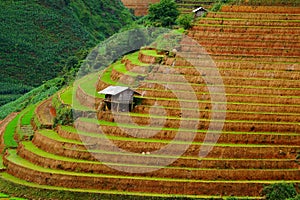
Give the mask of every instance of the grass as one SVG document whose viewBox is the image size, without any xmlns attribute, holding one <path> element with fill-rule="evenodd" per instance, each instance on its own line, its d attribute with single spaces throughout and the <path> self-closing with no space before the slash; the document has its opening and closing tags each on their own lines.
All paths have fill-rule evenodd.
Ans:
<svg viewBox="0 0 300 200">
<path fill-rule="evenodd" d="M 73 87 L 68 87 L 66 88 L 60 93 L 59 94 L 63 104 L 72 105 L 73 89 Z"/>
<path fill-rule="evenodd" d="M 138 51 L 136 52 L 135 52 L 131 54 L 124 56 L 124 59 L 126 59 L 130 60 L 132 64 L 140 66 L 149 66 L 149 64 L 146 64 L 142 62 L 138 59 L 139 51 Z"/>
<path fill-rule="evenodd" d="M 141 74 L 132 72 L 127 70 L 125 66 L 126 65 L 120 62 L 122 61 L 119 61 L 117 62 L 112 65 L 113 69 L 125 75 L 127 75 L 135 77 L 139 75 L 144 75 L 146 74 Z"/>
<path fill-rule="evenodd" d="M 15 136 L 16 140 L 21 140 L 25 137 L 24 136 L 28 137 L 31 135 L 33 135 L 34 131 L 32 130 L 31 121 L 35 116 L 34 117 L 36 106 L 36 105 L 31 104 L 25 109 L 21 112 L 19 114 L 20 117 L 19 117 L 17 125 L 15 131 L 15 133 L 17 137 L 16 138 Z M 24 128 L 26 129 L 21 129 Z"/>
<path fill-rule="evenodd" d="M 7 126 L 4 132 L 4 137 L 3 135 L 5 147 L 10 148 L 16 148 L 18 145 L 16 141 L 14 140 L 14 136 L 16 129 L 17 128 L 20 117 L 20 114 L 18 114 Z"/>
<path fill-rule="evenodd" d="M 105 70 L 101 76 L 101 81 L 102 81 L 110 85 L 115 85 L 118 83 L 115 81 L 111 80 L 111 76 L 112 70 L 113 69 L 111 65 L 110 67 L 109 67 Z"/>
<path fill-rule="evenodd" d="M 30 125 L 31 120 L 33 117 L 36 106 L 35 105 L 31 105 L 28 107 L 23 111 L 22 112 L 26 111 L 24 112 L 26 112 L 21 118 L 21 125 Z"/>
<path fill-rule="evenodd" d="M 3 163 L 3 158 L 4 157 L 0 156 L 0 170 L 5 169 L 6 168 Z"/>
<path fill-rule="evenodd" d="M 0 198 L 9 198 L 10 196 L 6 194 L 2 193 L 0 193 Z"/>
<path fill-rule="evenodd" d="M 79 79 L 78 84 L 82 89 L 85 92 L 89 95 L 94 97 L 103 98 L 103 95 L 98 94 L 96 90 L 96 85 L 98 81 L 98 78 L 100 74 L 97 72 L 98 73 L 93 73 L 88 75 L 84 77 L 80 80 Z M 76 82 L 75 85 L 77 85 Z"/>
<path fill-rule="evenodd" d="M 42 129 L 44 130 L 39 130 L 38 134 L 39 132 L 40 134 L 45 136 L 53 140 L 55 140 L 61 142 L 71 143 L 76 144 L 82 145 L 84 143 L 74 140 L 72 140 L 60 137 L 54 130 Z"/>
<path fill-rule="evenodd" d="M 145 55 L 157 57 L 165 57 L 162 55 L 157 54 L 157 51 L 155 50 L 142 50 L 144 49 L 140 50 L 141 53 Z"/>
<path fill-rule="evenodd" d="M 73 94 L 75 94 L 76 90 L 72 87 L 70 86 L 61 91 L 61 93 L 59 94 L 63 104 L 70 105 L 74 109 L 82 111 L 91 111 L 92 109 L 88 107 L 81 105 L 80 103 Z"/>
</svg>

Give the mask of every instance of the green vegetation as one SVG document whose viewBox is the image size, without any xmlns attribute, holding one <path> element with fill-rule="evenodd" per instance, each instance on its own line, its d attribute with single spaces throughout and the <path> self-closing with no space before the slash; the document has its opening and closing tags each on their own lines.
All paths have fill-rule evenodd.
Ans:
<svg viewBox="0 0 300 200">
<path fill-rule="evenodd" d="M 20 116 L 18 122 L 15 132 L 15 136 L 14 138 L 18 141 L 28 138 L 32 137 L 34 132 L 31 125 L 31 120 L 32 120 L 34 116 L 34 112 L 36 108 L 36 105 L 29 105 L 28 107 L 24 109 L 21 113 L 19 113 Z"/>
<path fill-rule="evenodd" d="M 68 9 L 72 8 L 70 12 L 74 13 L 80 23 L 87 24 L 89 25 L 84 26 L 84 30 L 87 34 L 87 40 L 83 42 L 85 46 L 80 49 L 72 49 L 74 56 L 65 56 L 60 64 L 57 60 L 57 66 L 62 66 L 61 78 L 57 78 L 51 81 L 44 82 L 44 84 L 37 89 L 33 90 L 16 102 L 12 103 L 10 108 L 6 107 L 0 107 L 0 115 L 4 116 L 9 113 L 10 109 L 15 111 L 19 111 L 25 108 L 15 119 L 10 122 L 4 134 L 5 143 L 6 147 L 16 148 L 17 144 L 14 140 L 14 136 L 17 131 L 18 134 L 18 127 L 23 126 L 30 125 L 30 121 L 33 117 L 36 123 L 39 128 L 39 123 L 37 116 L 34 116 L 35 103 L 36 103 L 48 97 L 52 96 L 52 104 L 56 111 L 55 125 L 66 125 L 61 127 L 62 131 L 66 131 L 70 133 L 57 132 L 57 130 L 47 129 L 38 130 L 36 134 L 37 139 L 33 142 L 29 141 L 20 143 L 24 149 L 20 148 L 18 150 L 12 149 L 9 150 L 7 156 L 8 162 L 12 164 L 7 166 L 9 170 L 7 172 L 12 174 L 16 173 L 20 173 L 22 178 L 22 170 L 18 170 L 14 169 L 14 164 L 41 173 L 48 173 L 54 176 L 69 175 L 71 179 L 77 176 L 89 178 L 100 178 L 100 177 L 118 180 L 126 179 L 137 180 L 173 182 L 190 183 L 206 183 L 211 185 L 220 183 L 233 184 L 249 184 L 252 188 L 252 184 L 260 184 L 253 187 L 262 189 L 262 185 L 276 183 L 273 185 L 266 186 L 263 192 L 267 199 L 282 200 L 284 199 L 295 200 L 300 198 L 292 184 L 299 184 L 299 180 L 285 177 L 285 174 L 282 174 L 283 179 L 287 179 L 287 183 L 281 183 L 281 181 L 277 180 L 276 173 L 271 181 L 269 178 L 257 180 L 250 176 L 243 177 L 238 179 L 239 170 L 267 171 L 271 171 L 283 173 L 282 170 L 291 171 L 297 175 L 299 169 L 292 164 L 288 166 L 287 162 L 293 162 L 294 160 L 289 156 L 279 155 L 283 158 L 277 156 L 277 150 L 283 148 L 282 153 L 286 152 L 285 148 L 294 149 L 299 148 L 299 146 L 290 144 L 288 143 L 286 138 L 293 138 L 289 136 L 297 137 L 297 133 L 291 131 L 283 132 L 266 132 L 269 130 L 258 130 L 258 132 L 246 132 L 238 131 L 238 128 L 233 130 L 225 127 L 223 132 L 215 130 L 210 132 L 227 134 L 230 136 L 229 134 L 245 134 L 245 142 L 226 142 L 222 141 L 214 145 L 223 152 L 221 156 L 208 156 L 205 158 L 201 158 L 195 154 L 186 154 L 182 157 L 179 158 L 186 159 L 187 162 L 182 164 L 178 163 L 174 166 L 165 166 L 169 169 L 184 169 L 192 171 L 199 170 L 215 170 L 216 173 L 231 172 L 237 172 L 237 179 L 231 180 L 227 178 L 222 179 L 222 173 L 218 178 L 207 180 L 204 178 L 196 178 L 192 176 L 181 178 L 175 178 L 172 174 L 159 176 L 154 176 L 120 173 L 107 173 L 92 171 L 93 165 L 110 164 L 129 167 L 146 167 L 142 164 L 133 164 L 127 163 L 123 160 L 113 161 L 106 163 L 97 162 L 88 160 L 88 158 L 80 154 L 81 152 L 86 153 L 89 151 L 83 148 L 84 144 L 81 140 L 75 139 L 69 139 L 77 134 L 86 138 L 90 138 L 89 143 L 92 147 L 97 139 L 105 137 L 115 143 L 128 144 L 128 148 L 132 144 L 137 144 L 137 142 L 143 142 L 144 146 L 136 149 L 148 148 L 147 147 L 155 148 L 155 145 L 160 145 L 169 144 L 172 139 L 162 137 L 160 138 L 156 137 L 144 138 L 129 137 L 125 135 L 117 135 L 120 133 L 114 132 L 121 128 L 136 129 L 133 131 L 146 131 L 150 130 L 165 131 L 185 131 L 190 133 L 193 132 L 201 134 L 205 134 L 208 132 L 204 128 L 192 129 L 180 129 L 170 126 L 161 127 L 155 124 L 148 126 L 142 123 L 138 124 L 126 122 L 118 123 L 113 119 L 107 118 L 103 116 L 102 120 L 86 118 L 79 118 L 77 123 L 83 122 L 87 122 L 91 124 L 86 124 L 87 131 L 100 125 L 105 126 L 109 131 L 107 135 L 96 133 L 85 132 L 76 130 L 73 126 L 73 109 L 79 109 L 80 111 L 93 110 L 79 104 L 85 100 L 84 96 L 80 101 L 74 95 L 79 86 L 86 94 L 100 98 L 104 97 L 96 93 L 95 85 L 100 76 L 100 80 L 111 85 L 115 85 L 119 81 L 115 79 L 121 74 L 132 76 L 143 75 L 138 73 L 128 72 L 124 64 L 121 64 L 120 57 L 124 52 L 128 50 L 128 46 L 133 49 L 138 48 L 142 44 L 146 44 L 148 40 L 149 42 L 151 37 L 141 31 L 134 32 L 130 32 L 131 36 L 129 41 L 123 41 L 122 35 L 115 34 L 114 39 L 119 39 L 117 43 L 113 40 L 103 43 L 107 45 L 102 49 L 97 49 L 90 54 L 87 60 L 83 60 L 87 54 L 87 47 L 95 41 L 100 40 L 107 36 L 97 30 L 90 28 L 101 24 L 106 12 L 103 16 L 99 17 L 97 13 L 101 13 L 99 9 L 93 13 L 96 8 L 92 7 L 97 0 L 93 0 L 89 2 L 64 0 L 38 0 L 37 2 L 45 7 L 41 9 L 44 13 L 44 9 L 52 9 L 59 12 L 64 11 L 66 16 L 68 16 Z M 247 194 L 254 195 L 250 198 L 246 197 L 228 197 L 229 193 L 220 190 L 216 187 L 215 196 L 197 196 L 203 191 L 198 191 L 177 195 L 162 192 L 162 194 L 152 193 L 152 188 L 149 193 L 127 192 L 130 191 L 137 191 L 126 188 L 122 190 L 116 191 L 116 189 L 113 185 L 108 191 L 97 190 L 56 187 L 31 183 L 21 180 L 6 173 L 2 173 L 0 179 L 0 190 L 10 195 L 22 196 L 27 198 L 42 199 L 185 199 L 189 198 L 210 199 L 262 199 L 265 197 L 253 197 L 258 194 L 258 191 L 247 191 Z M 233 100 L 228 102 L 228 105 L 236 104 L 241 106 L 242 109 L 231 110 L 227 111 L 237 113 L 247 112 L 242 110 L 248 106 L 270 106 L 274 107 L 273 111 L 263 111 L 259 109 L 249 109 L 248 113 L 253 115 L 259 113 L 289 115 L 293 115 L 297 117 L 298 113 L 286 113 L 277 111 L 276 107 L 293 107 L 298 108 L 300 105 L 297 100 L 296 103 L 288 104 L 283 101 L 279 101 L 279 103 L 260 101 L 251 102 L 251 100 L 244 99 L 244 101 Z M 154 114 L 150 110 L 147 114 L 149 107 L 145 106 L 145 112 L 131 113 L 118 113 L 120 117 L 127 116 L 137 118 L 137 123 L 141 118 L 141 123 L 149 119 L 147 118 L 160 119 L 164 119 L 168 120 L 168 124 L 172 120 L 188 120 L 192 122 L 192 120 L 198 120 L 201 122 L 205 122 L 210 121 L 214 122 L 219 120 L 211 120 L 204 117 L 200 119 L 192 117 L 188 118 L 177 115 L 165 117 L 165 113 Z M 292 120 L 281 120 L 279 115 L 279 119 L 271 121 L 268 117 L 260 119 L 258 116 L 257 119 L 248 120 L 244 118 L 233 118 L 228 117 L 225 121 L 227 123 L 241 123 L 241 126 L 251 123 L 264 124 L 272 124 L 272 126 L 281 125 L 293 125 L 297 126 L 299 123 Z M 283 91 L 284 90 L 298 92 L 300 90 L 295 87 L 291 87 L 285 86 L 281 88 L 275 86 L 255 84 L 255 86 L 249 85 L 237 84 L 235 85 L 230 83 L 224 86 L 227 87 L 235 87 L 242 90 L 245 88 L 261 89 L 263 88 Z M 156 100 L 156 103 L 152 106 L 171 109 L 181 109 L 178 107 L 171 107 L 173 102 L 177 99 L 166 96 L 163 98 L 157 98 L 154 94 L 152 98 L 149 93 L 139 99 Z M 101 72 L 103 74 L 95 73 L 89 74 L 89 75 L 75 81 L 72 87 L 70 86 L 77 71 L 81 64 L 88 64 L 91 70 L 99 71 L 99 69 L 107 68 Z M 42 149 L 42 147 L 37 143 L 40 142 L 44 144 L 42 140 L 43 138 L 51 140 L 54 142 L 61 143 L 61 151 L 53 153 L 47 152 L 47 148 Z M 297 95 L 289 94 L 289 96 L 280 96 L 264 94 L 256 95 L 255 92 L 246 95 L 244 91 L 236 94 L 227 94 L 227 96 L 240 96 L 241 98 L 250 96 L 253 97 L 261 97 L 280 98 L 284 99 L 289 98 L 297 99 Z M 230 160 L 232 162 L 219 165 L 217 164 L 210 168 L 189 166 L 190 159 L 200 164 L 202 160 L 217 160 L 221 162 Z M 178 139 L 171 142 L 178 145 L 191 144 L 201 146 L 211 146 L 212 143 L 199 141 L 188 142 L 188 141 Z M 184 28 L 189 28 L 191 25 L 191 20 L 192 16 L 183 15 L 178 18 L 177 23 Z M 235 155 L 226 155 L 227 153 L 225 149 L 224 153 L 222 147 L 239 148 L 243 149 L 243 155 L 235 157 Z M 138 60 L 138 52 L 135 53 L 126 55 L 126 58 L 130 60 L 134 64 L 142 66 L 149 66 Z M 255 81 L 264 80 L 263 83 L 267 80 L 272 80 L 272 78 L 261 78 L 255 75 L 248 77 L 232 77 L 224 75 L 227 77 L 225 78 L 247 79 Z M 250 162 L 256 160 L 260 160 L 261 163 L 252 167 L 246 168 L 245 165 L 241 166 L 237 163 L 245 161 Z M 144 81 L 146 83 L 156 83 L 152 85 L 163 83 L 174 84 L 185 84 L 178 82 L 167 82 L 168 79 L 161 81 L 151 80 L 151 75 L 149 79 Z M 162 23 L 161 19 L 157 19 L 151 22 L 155 25 L 171 27 L 175 25 L 170 22 Z M 139 51 L 147 56 L 162 57 L 154 50 L 144 50 Z M 118 152 L 110 151 L 105 151 L 102 149 L 97 147 L 91 151 L 108 155 L 118 154 Z M 250 138 L 250 134 L 255 136 L 268 135 L 265 140 L 252 142 Z M 171 154 L 169 155 L 165 154 L 161 155 L 155 154 L 156 152 L 150 150 L 153 157 L 163 157 L 168 158 L 177 156 Z M 139 90 L 152 90 L 158 93 L 163 93 L 164 90 L 153 88 L 151 88 L 151 84 L 149 84 L 148 88 L 139 88 Z M 192 101 L 187 98 L 183 102 L 211 103 L 209 99 L 196 101 Z M 264 147 L 272 149 L 274 152 L 274 157 L 271 153 L 268 156 L 264 155 Z M 47 166 L 48 163 L 38 164 L 42 159 L 38 159 L 43 157 L 54 162 Z M 79 167 L 75 169 L 77 163 L 87 164 L 88 170 L 80 169 Z M 139 153 L 127 152 L 126 155 L 139 156 L 138 158 L 146 155 Z M 169 101 L 169 107 L 160 106 L 159 101 Z M 226 0 L 218 1 L 214 9 L 220 9 L 221 4 L 226 2 Z M 173 39 L 174 43 L 180 41 L 180 34 L 177 35 Z M 109 2 L 104 0 L 105 5 L 101 3 L 101 8 L 106 9 Z M 99 58 L 99 62 L 90 64 L 94 57 Z M 68 162 L 69 166 L 72 165 L 72 167 L 58 165 L 63 162 Z M 30 153 L 27 158 L 26 151 L 30 152 L 35 155 L 29 159 Z M 107 9 L 112 12 L 107 15 L 114 15 L 114 12 L 119 12 L 119 10 L 113 10 Z M 167 45 L 163 43 L 163 38 L 159 38 L 161 39 L 160 45 L 164 47 Z M 204 108 L 200 111 L 205 111 L 212 112 L 209 108 Z M 274 136 L 274 140 L 268 141 L 270 135 Z M 195 83 L 192 86 L 198 87 L 203 85 Z M 227 112 L 226 109 L 215 112 L 218 114 L 220 112 Z M 283 143 L 278 143 L 277 138 L 282 139 Z M 155 163 L 147 166 L 148 167 L 156 167 Z M 165 16 L 161 16 L 163 20 L 165 19 L 169 20 L 169 18 Z M 200 92 L 204 95 L 209 95 L 209 92 Z M 106 24 L 106 26 L 107 30 L 113 28 Z M 82 76 L 83 74 L 90 72 L 88 67 L 86 72 L 83 71 Z M 17 154 L 23 149 L 25 154 Z M 255 153 L 256 149 L 261 148 L 259 153 Z M 185 108 L 191 110 L 196 109 L 201 110 L 198 108 Z M 162 0 L 161 2 L 174 2 L 172 1 Z M 57 93 L 57 91 L 64 87 L 66 88 Z M 66 156 L 68 153 L 68 158 L 63 156 L 62 151 Z M 73 150 L 74 154 L 66 152 Z M 109 118 L 111 116 L 107 112 L 102 115 L 108 114 Z M 16 6 L 23 3 L 17 2 Z M 25 92 L 20 88 L 20 93 Z M 49 24 L 51 20 L 44 22 Z M 31 86 L 23 86 L 27 87 L 31 90 Z M 8 92 L 7 95 L 15 95 Z M 60 148 L 59 144 L 54 148 Z M 249 157 L 246 155 L 249 149 Z M 270 159 L 273 163 L 267 163 Z M 150 16 L 147 17 L 143 19 L 150 19 Z M 176 20 L 172 17 L 173 23 Z M 279 167 L 282 161 L 283 166 Z M 54 179 L 50 178 L 50 183 Z M 65 187 L 70 187 L 70 185 L 65 185 Z M 54 35 L 53 40 L 57 39 Z M 4 1 L 8 4 L 9 4 L 9 1 Z M 137 41 L 136 44 L 131 41 Z M 248 69 L 254 71 L 257 69 Z M 229 192 L 231 193 L 231 188 L 229 188 Z M 63 18 L 61 22 L 65 22 Z M 226 70 L 234 70 L 228 68 Z M 148 104 L 152 104 L 150 100 Z M 222 104 L 226 102 L 218 102 Z M 237 137 L 240 135 L 236 135 L 233 137 Z M 134 187 L 133 183 L 130 187 Z M 103 180 L 103 185 L 106 183 Z M 106 53 L 101 54 L 102 51 Z M 277 80 L 284 80 L 285 78 Z M 69 85 L 68 88 L 64 86 Z M 127 147 L 123 146 L 125 150 Z M 164 133 L 165 135 L 170 133 Z M 232 188 L 234 191 L 234 186 Z"/>
<path fill-rule="evenodd" d="M 0 119 L 4 118 L 8 115 L 13 112 L 18 112 L 22 110 L 28 106 L 28 105 L 35 104 L 47 98 L 48 98 L 57 92 L 64 84 L 64 80 L 61 78 L 56 78 L 51 80 L 50 80 L 45 83 L 42 85 L 32 90 L 24 95 L 18 99 L 14 101 L 4 105 L 0 107 Z"/>
<path fill-rule="evenodd" d="M 161 0 L 159 3 L 153 4 L 150 5 L 149 10 L 148 18 L 151 23 L 151 25 L 161 27 L 170 27 L 174 25 L 175 25 L 175 21 L 179 15 L 179 12 L 178 7 L 174 0 Z"/>
<path fill-rule="evenodd" d="M 20 114 L 16 116 L 7 126 L 5 130 L 3 138 L 4 138 L 4 143 L 6 148 L 16 148 L 18 144 L 16 142 L 14 139 L 14 135 L 17 127 L 20 116 Z"/>
<path fill-rule="evenodd" d="M 1 82 L 0 97 L 0 106 L 12 101 L 48 80 L 57 77 L 60 72 L 70 71 L 74 64 L 76 68 L 77 61 L 86 55 L 86 50 L 94 46 L 100 41 L 112 35 L 125 25 L 132 23 L 134 17 L 130 14 L 129 10 L 124 7 L 121 1 L 99 0 L 86 1 L 80 0 L 71 1 L 57 0 L 30 0 L 28 1 L 1 1 L 0 23 L 0 45 L 0 76 Z"/>
<path fill-rule="evenodd" d="M 65 89 L 60 93 L 60 97 L 63 102 L 61 102 L 68 105 L 72 105 L 72 99 L 73 95 L 72 97 L 73 93 L 73 87 L 69 87 Z"/>
<path fill-rule="evenodd" d="M 192 27 L 192 23 L 194 18 L 193 14 L 183 14 L 179 16 L 176 21 L 177 24 L 185 29 L 188 29 Z"/>
<path fill-rule="evenodd" d="M 2 80 L 1 78 L 0 86 L 1 84 L 0 93 L 0 106 L 1 106 L 16 99 L 21 97 L 24 94 L 28 92 L 33 89 L 33 87 L 18 83 L 18 81 L 13 81 L 9 79 L 5 79 L 4 76 Z"/>
<path fill-rule="evenodd" d="M 59 125 L 57 124 L 64 125 L 72 125 L 74 121 L 73 116 L 73 111 L 70 105 L 66 105 L 61 103 L 59 99 L 58 94 L 57 94 L 53 97 L 52 102 L 52 104 L 56 111 L 56 115 L 54 119 L 54 126 Z"/>
<path fill-rule="evenodd" d="M 26 109 L 26 113 L 22 116 L 21 121 L 21 123 L 19 124 L 24 125 L 30 125 L 31 120 L 34 114 L 35 107 L 36 106 L 32 105 L 30 106 Z"/>
<path fill-rule="evenodd" d="M 284 182 L 280 183 L 278 183 L 266 186 L 263 190 L 263 191 L 264 196 L 265 194 L 266 200 L 285 200 L 289 199 L 291 200 L 295 200 L 300 197 L 298 196 L 296 199 L 297 193 L 295 186 L 293 184 L 289 184 Z"/>
</svg>

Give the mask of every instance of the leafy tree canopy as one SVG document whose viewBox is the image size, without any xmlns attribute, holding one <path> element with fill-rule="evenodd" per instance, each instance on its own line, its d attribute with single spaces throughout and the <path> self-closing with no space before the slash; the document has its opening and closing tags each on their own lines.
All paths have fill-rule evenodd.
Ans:
<svg viewBox="0 0 300 200">
<path fill-rule="evenodd" d="M 192 23 L 194 18 L 194 15 L 192 14 L 184 14 L 180 15 L 176 21 L 178 25 L 179 25 L 185 29 L 188 29 L 192 27 Z"/>
<path fill-rule="evenodd" d="M 152 23 L 153 26 L 156 26 L 169 27 L 176 24 L 175 22 L 180 13 L 178 9 L 177 5 L 174 0 L 161 0 L 159 3 L 153 4 L 150 5 L 149 10 L 148 18 Z"/>
<path fill-rule="evenodd" d="M 276 183 L 278 184 L 274 184 L 267 186 L 263 189 L 263 193 L 266 197 L 267 200 L 278 200 L 293 199 L 296 197 L 297 193 L 297 192 L 293 184 L 283 183 Z"/>
</svg>

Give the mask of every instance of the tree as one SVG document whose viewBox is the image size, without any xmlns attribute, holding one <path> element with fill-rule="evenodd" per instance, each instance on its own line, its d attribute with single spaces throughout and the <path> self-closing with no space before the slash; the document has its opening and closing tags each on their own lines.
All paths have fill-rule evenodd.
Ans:
<svg viewBox="0 0 300 200">
<path fill-rule="evenodd" d="M 265 187 L 264 186 L 263 193 L 266 197 L 267 200 L 279 200 L 292 199 L 296 197 L 297 193 L 297 192 L 293 184 L 282 183 L 278 183 L 276 184 L 272 184 Z"/>
<path fill-rule="evenodd" d="M 176 21 L 178 25 L 184 28 L 184 29 L 188 29 L 191 28 L 193 20 L 193 18 L 194 18 L 192 14 L 182 14 L 184 15 L 180 15 Z"/>
<path fill-rule="evenodd" d="M 170 26 L 175 25 L 175 22 L 180 13 L 178 9 L 177 5 L 174 0 L 161 0 L 159 3 L 153 4 L 150 5 L 149 10 L 148 18 L 153 26 L 172 27 Z"/>
</svg>

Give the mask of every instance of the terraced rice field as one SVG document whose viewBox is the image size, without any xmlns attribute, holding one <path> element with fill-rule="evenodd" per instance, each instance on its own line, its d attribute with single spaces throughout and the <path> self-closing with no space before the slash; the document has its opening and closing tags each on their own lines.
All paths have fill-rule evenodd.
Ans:
<svg viewBox="0 0 300 200">
<path fill-rule="evenodd" d="M 217 3 L 219 1 L 215 0 L 177 0 L 174 2 L 176 2 L 181 13 L 191 13 L 192 11 L 193 10 L 201 6 L 207 9 L 211 8 L 213 4 Z M 134 10 L 134 14 L 137 16 L 143 16 L 148 14 L 148 9 L 150 4 L 157 3 L 160 1 L 158 0 L 146 0 L 142 1 L 138 0 L 122 0 L 122 3 L 127 7 Z"/>
<path fill-rule="evenodd" d="M 147 15 L 149 6 L 151 4 L 159 2 L 159 0 L 146 0 L 142 1 L 138 0 L 122 0 L 122 2 L 127 8 L 132 9 L 134 10 L 134 14 L 137 16 L 142 16 Z"/>
<path fill-rule="evenodd" d="M 213 4 L 217 3 L 219 1 L 215 0 L 176 0 L 176 2 L 178 6 L 181 13 L 190 13 L 195 9 L 199 7 L 203 7 L 207 9 L 211 8 Z"/>
<path fill-rule="evenodd" d="M 261 189 L 267 184 L 285 181 L 289 183 L 300 184 L 300 173 L 299 166 L 295 161 L 297 152 L 300 148 L 300 74 L 299 57 L 300 13 L 285 14 L 277 13 L 263 13 L 227 12 L 225 7 L 221 13 L 209 13 L 207 18 L 200 19 L 188 34 L 203 46 L 213 59 L 222 78 L 222 84 L 214 84 L 206 81 L 216 81 L 220 78 L 208 73 L 214 68 L 208 65 L 199 71 L 182 57 L 173 58 L 164 56 L 154 49 L 144 49 L 125 56 L 102 72 L 91 74 L 76 82 L 73 87 L 66 88 L 59 93 L 59 99 L 63 105 L 72 105 L 75 110 L 81 111 L 73 126 L 59 126 L 51 130 L 51 101 L 42 102 L 35 110 L 35 123 L 46 126 L 34 126 L 36 130 L 32 141 L 18 142 L 18 149 L 8 149 L 3 160 L 7 170 L 1 177 L 14 182 L 18 181 L 23 184 L 39 184 L 41 188 L 47 188 L 106 194 L 108 193 L 138 196 L 204 198 L 219 198 L 233 195 L 243 198 L 248 196 L 254 199 L 259 199 Z M 129 85 L 142 95 L 135 96 L 140 102 L 131 113 L 103 111 L 98 109 L 105 96 L 96 93 L 110 85 Z M 181 47 L 193 54 L 194 46 L 183 40 Z M 174 147 L 166 151 L 159 151 L 170 146 Z M 217 136 L 218 143 L 212 143 Z M 225 93 L 220 92 L 220 88 L 224 88 Z M 26 118 L 18 122 L 27 122 Z M 213 102 L 213 97 L 220 100 Z M 232 11 L 239 8 L 232 7 Z M 215 90 L 211 90 L 212 84 Z M 215 125 L 211 130 L 211 124 Z"/>
</svg>

